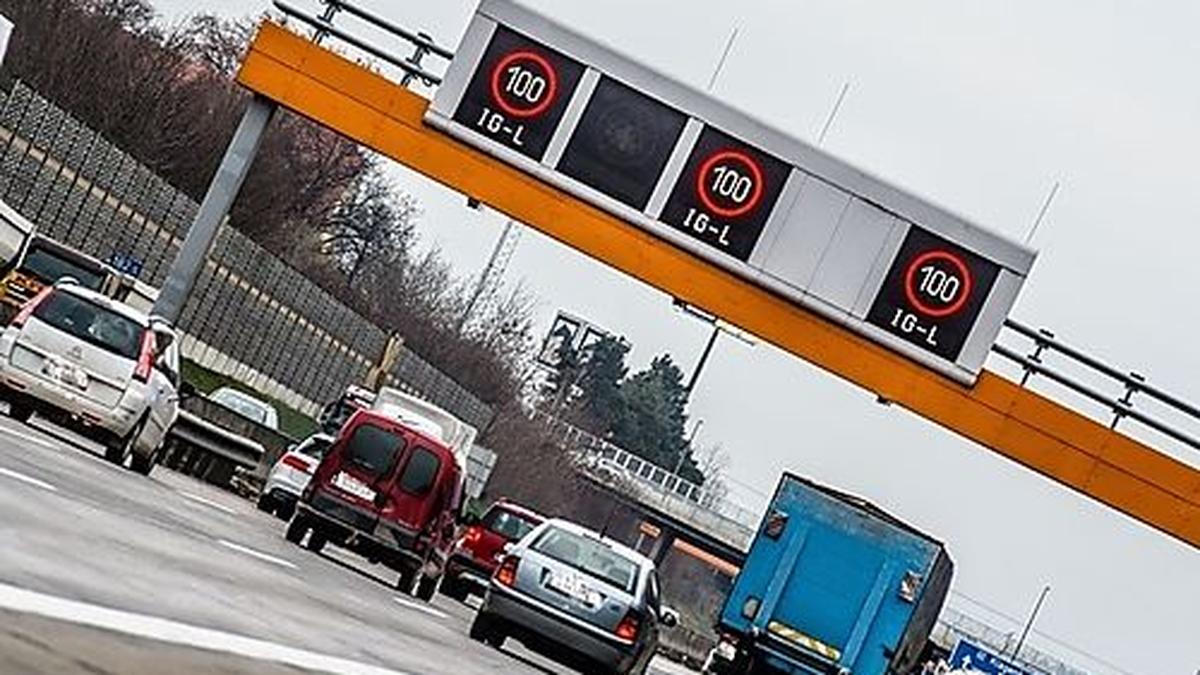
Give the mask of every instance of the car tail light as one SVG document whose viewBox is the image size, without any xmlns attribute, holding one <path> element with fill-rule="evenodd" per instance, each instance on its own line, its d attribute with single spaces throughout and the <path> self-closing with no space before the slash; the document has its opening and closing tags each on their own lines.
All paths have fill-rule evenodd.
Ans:
<svg viewBox="0 0 1200 675">
<path fill-rule="evenodd" d="M 313 467 L 304 460 L 294 455 L 288 454 L 283 457 L 281 461 L 282 464 L 289 467 L 300 470 L 306 473 L 312 473 Z"/>
<path fill-rule="evenodd" d="M 631 642 L 636 640 L 640 629 L 640 622 L 637 616 L 633 612 L 629 612 L 616 627 L 615 633 L 618 638 Z"/>
<path fill-rule="evenodd" d="M 133 376 L 134 379 L 142 382 L 148 381 L 154 364 L 155 339 L 153 330 L 148 329 L 143 332 L 137 364 Z"/>
<path fill-rule="evenodd" d="M 476 544 L 482 539 L 483 531 L 481 527 L 476 525 L 468 527 L 463 536 L 462 543 L 466 546 L 472 546 Z"/>
<path fill-rule="evenodd" d="M 18 328 L 23 326 L 36 309 L 54 290 L 54 286 L 46 286 L 24 305 L 11 321 L 10 325 Z"/>
<path fill-rule="evenodd" d="M 517 571 L 520 561 L 519 557 L 512 555 L 507 555 L 495 573 L 495 580 L 502 585 L 509 587 L 513 587 L 516 582 Z"/>
</svg>

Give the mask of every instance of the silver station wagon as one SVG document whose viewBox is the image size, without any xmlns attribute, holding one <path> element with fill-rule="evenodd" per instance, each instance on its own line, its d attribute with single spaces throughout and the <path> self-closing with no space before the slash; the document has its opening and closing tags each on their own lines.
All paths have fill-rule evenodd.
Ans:
<svg viewBox="0 0 1200 675">
<path fill-rule="evenodd" d="M 630 548 L 579 525 L 561 520 L 548 520 L 510 548 L 492 578 L 486 596 L 470 630 L 471 637 L 499 648 L 509 636 L 530 648 L 589 673 L 644 673 L 656 650 L 661 628 L 676 625 L 677 614 L 661 605 L 661 590 L 654 562 Z"/>
</svg>

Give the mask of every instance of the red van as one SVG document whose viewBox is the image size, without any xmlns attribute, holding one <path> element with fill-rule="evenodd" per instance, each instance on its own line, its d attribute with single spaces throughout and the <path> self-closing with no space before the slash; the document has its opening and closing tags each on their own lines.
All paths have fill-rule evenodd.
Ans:
<svg viewBox="0 0 1200 675">
<path fill-rule="evenodd" d="M 319 552 L 326 543 L 334 543 L 399 572 L 397 588 L 426 600 L 433 597 L 453 543 L 463 500 L 464 474 L 452 450 L 438 439 L 407 426 L 394 418 L 361 409 L 348 420 L 318 467 L 300 499 L 284 537 L 299 545 L 308 534 L 306 548 Z"/>
<path fill-rule="evenodd" d="M 468 526 L 455 545 L 454 550 L 446 567 L 441 586 L 441 593 L 463 602 L 471 594 L 482 596 L 487 589 L 489 581 L 498 566 L 505 544 L 518 541 L 545 520 L 543 516 L 516 503 L 501 499 L 491 505 L 481 519 L 467 522 Z"/>
</svg>

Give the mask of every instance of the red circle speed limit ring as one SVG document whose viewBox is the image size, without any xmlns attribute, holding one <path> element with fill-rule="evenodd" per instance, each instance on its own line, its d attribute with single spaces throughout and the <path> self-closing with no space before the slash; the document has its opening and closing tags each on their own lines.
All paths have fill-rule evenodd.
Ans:
<svg viewBox="0 0 1200 675">
<path fill-rule="evenodd" d="M 551 106 L 558 93 L 558 76 L 552 64 L 543 56 L 533 51 L 521 50 L 509 54 L 499 61 L 492 73 L 491 90 L 494 101 L 503 112 L 513 117 L 524 119 L 541 115 Z"/>
<path fill-rule="evenodd" d="M 970 296 L 973 282 L 971 273 L 967 265 L 958 255 L 946 250 L 932 250 L 924 253 L 915 258 L 904 275 L 905 293 L 908 301 L 918 311 L 927 316 L 937 318 L 951 316 L 962 309 Z"/>
<path fill-rule="evenodd" d="M 762 200 L 764 192 L 764 179 L 762 170 L 757 162 L 748 154 L 735 150 L 726 150 L 716 153 L 703 162 L 698 173 L 696 188 L 697 194 L 704 207 L 714 215 L 725 218 L 738 218 L 754 210 Z"/>
</svg>

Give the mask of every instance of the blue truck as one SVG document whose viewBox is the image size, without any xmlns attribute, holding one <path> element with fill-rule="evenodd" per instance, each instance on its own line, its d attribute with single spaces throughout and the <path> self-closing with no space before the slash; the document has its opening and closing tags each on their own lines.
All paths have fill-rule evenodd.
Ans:
<svg viewBox="0 0 1200 675">
<path fill-rule="evenodd" d="M 918 669 L 931 631 L 943 606 L 954 568 L 942 544 L 865 501 L 787 473 L 782 478 L 753 541 L 744 564 L 722 608 L 717 628 L 720 640 L 705 669 L 715 675 L 756 675 L 768 673 L 850 675 L 906 675 Z"/>
</svg>

